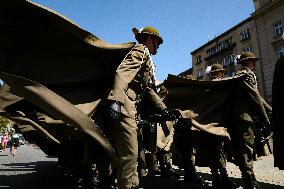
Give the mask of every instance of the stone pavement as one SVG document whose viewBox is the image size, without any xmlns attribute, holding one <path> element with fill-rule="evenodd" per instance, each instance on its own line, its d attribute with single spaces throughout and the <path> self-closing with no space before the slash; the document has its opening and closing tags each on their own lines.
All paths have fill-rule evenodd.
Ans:
<svg viewBox="0 0 284 189">
<path fill-rule="evenodd" d="M 284 170 L 280 170 L 277 168 L 273 167 L 273 155 L 269 155 L 261 157 L 256 161 L 254 161 L 254 167 L 255 175 L 261 186 L 266 189 L 284 189 Z M 147 178 L 147 177 L 142 180 L 144 186 L 146 189 L 165 188 L 183 189 L 187 188 L 196 189 L 204 188 L 197 184 L 193 185 L 194 184 L 182 184 L 182 178 L 180 181 L 176 180 L 172 180 L 159 178 L 159 179 L 153 177 Z M 229 176 L 233 181 L 239 185 L 239 189 L 241 189 L 241 173 L 236 165 L 232 163 L 228 162 L 227 164 L 227 168 Z M 210 189 L 211 183 L 211 179 L 212 181 L 210 170 L 208 167 L 197 167 L 197 171 L 199 175 L 203 178 L 209 187 Z"/>
</svg>

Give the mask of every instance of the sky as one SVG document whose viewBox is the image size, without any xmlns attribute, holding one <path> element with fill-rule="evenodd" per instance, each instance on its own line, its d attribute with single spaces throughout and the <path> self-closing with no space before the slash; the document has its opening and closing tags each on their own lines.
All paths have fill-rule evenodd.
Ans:
<svg viewBox="0 0 284 189">
<path fill-rule="evenodd" d="M 162 81 L 166 78 L 168 74 L 178 74 L 192 67 L 191 64 L 192 58 L 190 53 L 210 40 L 219 35 L 250 16 L 254 11 L 254 7 L 253 0 L 138 0 L 44 0 L 32 0 L 35 2 L 50 8 L 74 21 L 77 25 L 93 34 L 99 38 L 111 44 L 117 44 L 136 41 L 131 30 L 134 27 L 140 29 L 147 26 L 152 26 L 158 29 L 164 41 L 158 50 L 157 54 L 153 56 L 153 60 L 156 66 L 156 76 L 158 80 Z"/>
</svg>

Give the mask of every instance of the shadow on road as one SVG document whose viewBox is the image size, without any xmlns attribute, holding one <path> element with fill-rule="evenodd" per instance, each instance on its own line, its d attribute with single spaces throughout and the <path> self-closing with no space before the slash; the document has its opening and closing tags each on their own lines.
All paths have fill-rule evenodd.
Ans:
<svg viewBox="0 0 284 189">
<path fill-rule="evenodd" d="M 0 169 L 0 188 L 19 189 L 73 189 L 78 188 L 75 183 L 75 179 L 69 176 L 65 176 L 63 170 L 57 166 L 57 162 L 41 161 L 36 161 L 38 162 L 21 163 L 1 164 L 9 169 Z M 173 179 L 169 179 L 153 176 L 146 176 L 141 179 L 142 188 L 147 189 L 195 189 L 210 188 L 209 186 L 205 187 L 198 184 L 191 184 L 185 183 L 181 180 Z M 266 189 L 284 189 L 284 187 L 260 182 L 261 185 Z M 197 173 L 211 186 L 211 175 L 204 173 Z M 235 183 L 240 184 L 241 183 L 241 179 L 231 178 Z"/>
<path fill-rule="evenodd" d="M 39 161 L 37 162 L 21 163 L 1 164 L 9 168 L 7 169 L 0 169 L 0 188 L 21 189 L 57 189 L 61 188 L 64 189 L 68 189 L 72 188 L 72 179 L 70 182 L 70 178 L 64 176 L 63 171 L 57 167 L 57 162 Z M 11 175 L 11 173 L 16 174 L 17 175 Z"/>
</svg>

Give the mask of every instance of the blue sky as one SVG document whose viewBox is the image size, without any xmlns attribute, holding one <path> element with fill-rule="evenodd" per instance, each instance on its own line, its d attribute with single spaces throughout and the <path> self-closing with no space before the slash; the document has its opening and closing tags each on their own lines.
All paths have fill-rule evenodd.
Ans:
<svg viewBox="0 0 284 189">
<path fill-rule="evenodd" d="M 237 24 L 248 17 L 254 10 L 253 0 L 158 0 L 80 0 L 33 0 L 33 1 L 50 8 L 69 18 L 75 22 L 81 27 L 107 42 L 115 44 L 136 41 L 131 30 L 133 27 L 142 28 L 146 26 L 154 26 L 159 30 L 164 40 L 158 51 L 157 55 L 152 57 L 157 67 L 156 72 L 157 79 L 162 81 L 166 78 L 168 74 L 178 74 L 191 67 L 191 52 L 210 40 Z"/>
</svg>

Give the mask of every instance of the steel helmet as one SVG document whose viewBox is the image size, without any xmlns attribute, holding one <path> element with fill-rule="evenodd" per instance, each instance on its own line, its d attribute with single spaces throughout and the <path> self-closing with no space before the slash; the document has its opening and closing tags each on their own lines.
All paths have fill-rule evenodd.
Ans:
<svg viewBox="0 0 284 189">
<path fill-rule="evenodd" d="M 260 59 L 258 58 L 251 52 L 243 52 L 240 56 L 237 62 L 238 64 L 242 64 L 245 60 L 252 59 L 254 59 L 256 61 Z"/>
<path fill-rule="evenodd" d="M 140 31 L 135 34 L 135 37 L 138 42 L 142 39 L 140 38 L 142 38 L 147 35 L 153 35 L 157 37 L 159 41 L 159 44 L 162 44 L 163 42 L 163 40 L 161 36 L 160 35 L 160 34 L 156 28 L 152 27 L 146 27 L 144 28 Z"/>
<path fill-rule="evenodd" d="M 212 64 L 210 73 L 219 72 L 217 71 L 222 71 L 223 72 L 227 70 L 225 69 L 224 69 L 222 65 L 218 64 Z"/>
</svg>

